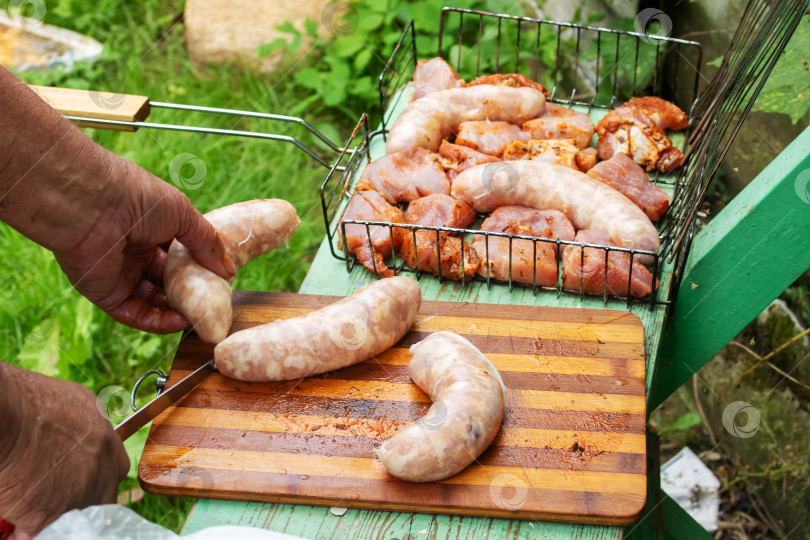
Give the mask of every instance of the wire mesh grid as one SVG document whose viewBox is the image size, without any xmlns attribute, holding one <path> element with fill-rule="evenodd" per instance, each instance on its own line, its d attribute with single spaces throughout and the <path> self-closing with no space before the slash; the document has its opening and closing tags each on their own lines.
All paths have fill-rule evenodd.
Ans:
<svg viewBox="0 0 810 540">
<path fill-rule="evenodd" d="M 690 243 L 696 215 L 710 183 L 716 174 L 734 139 L 772 70 L 810 4 L 809 0 L 784 0 L 777 2 L 766 0 L 752 0 L 748 4 L 716 75 L 701 94 L 694 111 L 686 161 L 683 168 L 687 189 L 669 211 L 670 218 L 662 233 L 673 239 L 662 253 L 671 260 L 677 256 L 677 250 Z"/>
<path fill-rule="evenodd" d="M 340 176 L 331 173 L 322 186 L 322 202 L 332 255 L 345 261 L 350 272 L 357 260 L 340 240 L 346 237 L 346 225 L 362 226 L 369 246 L 383 233 L 394 245 L 396 236 L 412 235 L 411 245 L 417 246 L 417 234 L 436 236 L 428 245 L 437 254 L 429 268 L 419 268 L 419 251 L 411 254 L 411 265 L 392 254 L 390 261 L 393 273 L 431 271 L 441 279 L 448 277 L 493 282 L 487 264 L 482 275 L 465 276 L 465 251 L 476 237 L 485 237 L 486 253 L 479 255 L 488 262 L 490 240 L 507 237 L 511 254 L 514 242 L 532 242 L 532 255 L 547 247 L 559 251 L 570 245 L 579 261 L 579 287 L 563 287 L 563 262 L 559 262 L 554 286 L 538 283 L 537 257 L 532 257 L 531 279 L 514 280 L 511 256 L 506 284 L 558 293 L 585 294 L 588 265 L 596 265 L 596 275 L 601 278 L 600 296 L 624 298 L 630 306 L 635 301 L 647 301 L 650 307 L 671 303 L 680 281 L 695 225 L 695 217 L 709 184 L 765 80 L 805 10 L 808 0 L 776 3 L 751 0 L 716 77 L 698 98 L 698 88 L 707 81 L 700 71 L 702 56 L 699 43 L 667 37 L 444 7 L 441 16 L 438 53 L 466 80 L 490 73 L 520 73 L 547 86 L 552 102 L 581 109 L 595 117 L 635 96 L 654 95 L 672 102 L 688 113 L 689 127 L 682 137 L 672 136 L 673 143 L 687 153 L 687 163 L 672 175 L 654 174 L 650 180 L 670 191 L 673 200 L 670 209 L 658 225 L 662 249 L 657 253 L 623 248 L 469 229 L 457 229 L 337 218 L 344 195 L 348 194 L 360 166 L 370 161 L 372 144 L 378 137 L 384 140 L 392 121 L 407 101 L 406 84 L 410 81 L 418 59 L 413 21 L 407 25 L 379 79 L 381 128 L 369 134 L 364 116 L 346 148 L 353 146 L 350 162 Z M 635 261 L 647 260 L 653 280 L 650 294 L 639 294 L 634 284 Z M 443 259 L 443 238 L 461 238 L 460 262 Z M 630 267 L 626 286 L 609 283 L 608 266 L 616 264 Z M 662 287 L 655 286 L 668 272 L 672 278 Z M 372 259 L 371 270 L 378 271 L 376 260 Z"/>
</svg>

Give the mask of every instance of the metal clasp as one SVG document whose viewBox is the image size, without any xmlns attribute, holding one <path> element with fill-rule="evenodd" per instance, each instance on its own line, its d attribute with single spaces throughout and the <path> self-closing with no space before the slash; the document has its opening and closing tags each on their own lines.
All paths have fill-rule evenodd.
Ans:
<svg viewBox="0 0 810 540">
<path fill-rule="evenodd" d="M 165 388 L 168 377 L 161 370 L 153 369 L 143 374 L 136 382 L 132 390 L 130 398 L 130 404 L 133 411 L 138 411 L 138 407 L 135 404 L 135 396 L 140 386 L 147 377 L 156 373 L 157 377 L 155 383 L 155 387 L 157 395 L 161 394 Z"/>
</svg>

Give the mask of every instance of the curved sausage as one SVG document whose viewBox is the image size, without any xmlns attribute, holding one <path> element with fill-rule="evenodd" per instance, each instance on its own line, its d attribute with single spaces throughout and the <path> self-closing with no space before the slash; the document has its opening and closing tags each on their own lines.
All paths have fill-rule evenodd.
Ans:
<svg viewBox="0 0 810 540">
<path fill-rule="evenodd" d="M 434 92 L 446 89 L 459 87 L 464 85 L 464 81 L 442 57 L 436 57 L 429 60 L 419 60 L 414 71 L 413 78 L 414 91 L 410 97 L 410 102 Z"/>
<path fill-rule="evenodd" d="M 181 243 L 174 240 L 168 252 L 164 278 L 165 290 L 170 305 L 184 315 L 192 324 L 201 340 L 210 343 L 217 343 L 225 339 L 232 322 L 232 290 L 231 283 L 199 264 Z M 270 199 L 241 202 L 211 211 L 204 216 L 219 233 L 227 253 L 233 260 L 237 270 L 250 260 L 287 242 L 300 223 L 294 207 L 288 202 L 280 199 Z"/>
<path fill-rule="evenodd" d="M 539 209 L 553 209 L 563 212 L 576 229 L 594 229 L 604 232 L 618 246 L 657 253 L 661 247 L 657 231 L 645 213 L 626 197 L 614 189 L 578 171 L 543 160 L 515 160 L 476 166 L 459 174 L 452 184 L 452 196 L 469 202 L 479 212 L 489 212 L 501 206 L 520 204 Z M 639 261 L 646 264 L 653 260 L 650 255 L 636 255 Z"/>
<path fill-rule="evenodd" d="M 527 87 L 515 88 L 507 86 L 478 85 L 469 87 L 456 88 L 434 92 L 410 104 L 391 127 L 386 145 L 386 153 L 403 152 L 409 153 L 420 147 L 425 148 L 433 152 L 437 151 L 442 141 L 455 131 L 462 122 L 480 120 L 506 121 L 516 124 L 520 124 L 545 112 L 545 97 L 541 91 Z"/>
<path fill-rule="evenodd" d="M 407 426 L 379 447 L 376 454 L 388 472 L 402 479 L 415 482 L 435 481 L 447 478 L 461 471 L 476 459 L 493 441 L 500 427 L 505 408 L 506 388 L 499 374 L 490 361 L 466 339 L 450 332 L 443 331 L 434 333 L 410 348 L 413 356 L 408 369 L 414 382 L 432 398 L 433 404 L 426 416 Z"/>
<path fill-rule="evenodd" d="M 215 347 L 214 355 L 217 368 L 222 374 L 240 380 L 256 382 L 291 380 L 326 372 L 359 363 L 385 351 L 401 339 L 415 321 L 421 302 L 421 290 L 416 282 L 403 275 L 372 282 L 348 297 L 303 316 L 261 325 L 234 333 Z"/>
</svg>

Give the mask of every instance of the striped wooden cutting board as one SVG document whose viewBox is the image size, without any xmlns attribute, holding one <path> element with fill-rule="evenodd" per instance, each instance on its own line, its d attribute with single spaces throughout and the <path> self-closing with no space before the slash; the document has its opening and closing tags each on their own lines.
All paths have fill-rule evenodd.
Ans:
<svg viewBox="0 0 810 540">
<path fill-rule="evenodd" d="M 365 363 L 308 379 L 279 383 L 245 383 L 213 373 L 185 398 L 154 421 L 139 466 L 140 480 L 146 491 L 166 495 L 322 505 L 436 513 L 613 524 L 627 524 L 639 516 L 646 497 L 645 370 L 643 326 L 634 314 L 618 311 L 441 302 L 423 302 L 417 323 L 394 348 Z M 468 338 L 497 366 L 509 391 L 503 425 L 493 445 L 470 467 L 446 481 L 424 484 L 402 482 L 387 474 L 374 456 L 374 448 L 404 425 L 427 413 L 430 398 L 409 381 L 409 346 L 437 330 L 451 330 Z M 337 297 L 278 293 L 236 292 L 234 331 L 274 320 L 297 316 L 335 301 Z M 190 334 L 179 345 L 169 380 L 169 386 L 212 357 L 212 348 Z"/>
</svg>

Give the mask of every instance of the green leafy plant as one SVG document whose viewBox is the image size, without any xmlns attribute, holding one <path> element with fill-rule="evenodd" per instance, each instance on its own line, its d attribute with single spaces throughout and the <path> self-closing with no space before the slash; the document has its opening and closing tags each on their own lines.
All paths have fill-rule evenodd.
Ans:
<svg viewBox="0 0 810 540">
<path fill-rule="evenodd" d="M 755 104 L 755 109 L 764 112 L 774 112 L 787 114 L 794 124 L 804 117 L 810 110 L 810 15 L 805 15 L 800 23 L 766 82 Z"/>
<path fill-rule="evenodd" d="M 308 59 L 308 67 L 297 69 L 293 77 L 293 84 L 304 96 L 291 112 L 295 114 L 310 110 L 313 105 L 335 108 L 355 120 L 363 112 L 368 112 L 379 102 L 378 78 L 409 20 L 414 20 L 416 32 L 416 47 L 420 58 L 429 58 L 436 55 L 438 48 L 439 18 L 442 8 L 448 3 L 444 0 L 429 0 L 418 2 L 404 2 L 400 0 L 357 0 L 349 3 L 350 9 L 344 10 L 343 20 L 335 23 L 342 30 L 333 34 L 328 30 L 319 32 L 318 24 L 311 20 L 306 22 L 302 31 L 289 23 L 280 24 L 275 28 L 288 36 L 277 38 L 259 48 L 259 56 L 267 56 L 282 51 L 297 52 L 306 39 L 313 44 Z M 451 4 L 456 7 L 522 15 L 519 4 L 509 1 L 460 0 Z M 475 62 L 475 55 L 464 55 L 467 62 Z M 488 68 L 494 60 L 486 57 L 485 64 Z M 496 36 L 486 36 L 492 42 Z"/>
<path fill-rule="evenodd" d="M 687 412 L 681 416 L 674 422 L 670 425 L 661 427 L 660 433 L 665 433 L 671 431 L 680 431 L 687 430 L 697 425 L 701 424 L 702 421 L 700 416 L 696 413 L 692 412 Z"/>
</svg>

